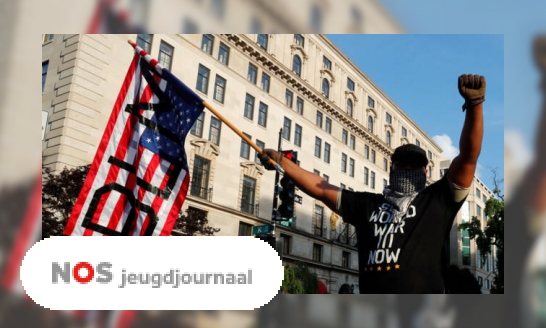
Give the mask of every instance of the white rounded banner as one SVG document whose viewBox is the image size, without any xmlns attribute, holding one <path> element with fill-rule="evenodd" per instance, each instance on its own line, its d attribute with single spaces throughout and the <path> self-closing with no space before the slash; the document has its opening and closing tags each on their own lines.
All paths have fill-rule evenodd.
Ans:
<svg viewBox="0 0 546 328">
<path fill-rule="evenodd" d="M 26 292 L 38 305 L 55 310 L 250 310 L 266 305 L 278 294 L 284 275 L 282 263 L 277 252 L 266 242 L 253 237 L 214 236 L 210 237 L 79 237 L 72 236 L 48 238 L 37 243 L 28 251 L 22 263 L 21 272 L 22 284 Z"/>
</svg>

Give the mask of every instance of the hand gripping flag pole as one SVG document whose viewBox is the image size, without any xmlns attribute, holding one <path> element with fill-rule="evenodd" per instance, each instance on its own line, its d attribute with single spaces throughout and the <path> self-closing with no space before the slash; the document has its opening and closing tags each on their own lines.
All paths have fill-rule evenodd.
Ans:
<svg viewBox="0 0 546 328">
<path fill-rule="evenodd" d="M 262 154 L 262 149 L 259 147 L 250 139 L 245 135 L 235 126 L 209 104 L 205 101 L 203 101 L 203 105 L 208 109 L 223 122 L 238 135 L 253 148 L 258 152 Z M 139 47 L 134 41 L 128 39 L 128 43 L 161 75 L 164 68 L 144 50 Z M 270 164 L 274 166 L 276 170 L 283 174 L 284 174 L 284 171 L 280 165 L 274 161 L 275 160 L 270 159 Z"/>
</svg>

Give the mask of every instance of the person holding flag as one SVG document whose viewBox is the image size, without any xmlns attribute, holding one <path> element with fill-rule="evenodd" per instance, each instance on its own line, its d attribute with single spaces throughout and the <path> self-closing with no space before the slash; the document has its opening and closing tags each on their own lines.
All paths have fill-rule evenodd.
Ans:
<svg viewBox="0 0 546 328">
<path fill-rule="evenodd" d="M 426 188 L 426 180 L 428 160 L 425 151 L 416 145 L 408 144 L 396 148 L 392 156 L 392 164 L 390 172 L 390 185 L 385 188 L 382 194 L 345 190 L 331 184 L 317 175 L 303 169 L 289 160 L 283 160 L 283 154 L 271 149 L 266 149 L 258 156 L 267 170 L 274 169 L 269 160 L 275 161 L 303 192 L 327 205 L 330 209 L 341 216 L 344 221 L 355 226 L 358 241 L 360 293 L 368 294 L 391 293 L 444 293 L 444 285 L 442 274 L 442 251 L 455 217 L 467 196 L 469 188 L 473 180 L 482 143 L 483 133 L 483 102 L 485 101 L 486 81 L 482 75 L 461 75 L 458 80 L 458 89 L 465 102 L 462 109 L 466 112 L 465 120 L 460 139 L 460 153 L 452 162 L 446 175 L 441 179 Z"/>
</svg>

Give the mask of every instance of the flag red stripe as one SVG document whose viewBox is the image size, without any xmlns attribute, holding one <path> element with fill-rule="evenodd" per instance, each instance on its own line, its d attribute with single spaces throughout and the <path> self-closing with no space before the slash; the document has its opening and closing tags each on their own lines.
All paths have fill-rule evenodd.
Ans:
<svg viewBox="0 0 546 328">
<path fill-rule="evenodd" d="M 41 195 L 42 187 L 41 174 L 32 192 L 28 205 L 28 209 L 23 220 L 23 222 L 19 232 L 16 236 L 15 242 L 6 266 L 5 274 L 2 280 L 2 285 L 9 290 L 12 289 L 18 280 L 19 270 L 22 264 L 22 261 L 27 251 L 32 247 L 33 243 L 32 237 L 37 225 L 41 225 Z"/>
<path fill-rule="evenodd" d="M 71 216 L 68 222 L 64 232 L 65 235 L 71 235 L 80 216 L 83 206 L 87 199 L 90 191 L 92 187 L 100 166 L 102 164 L 103 158 L 113 131 L 123 103 L 124 103 L 127 93 L 135 74 L 139 58 L 139 54 L 135 54 L 132 61 L 125 78 L 111 115 L 104 132 L 103 137 L 99 146 L 93 162 L 74 208 Z"/>
<path fill-rule="evenodd" d="M 153 155 L 149 162 L 144 175 L 143 178 L 144 181 L 150 181 L 152 180 L 156 170 L 160 163 L 160 159 L 157 155 Z M 142 202 L 146 194 L 146 190 L 143 188 L 139 188 L 138 194 L 138 198 L 139 202 Z M 149 218 L 147 214 L 143 221 L 143 223 L 141 227 L 140 235 L 142 235 L 146 228 L 149 222 Z"/>
<path fill-rule="evenodd" d="M 185 176 L 176 200 L 175 200 L 170 212 L 160 234 L 162 236 L 170 235 L 170 234 L 175 223 L 182 206 L 186 198 L 188 188 L 189 184 L 189 174 L 186 172 Z"/>
<path fill-rule="evenodd" d="M 171 175 L 173 170 L 174 170 L 174 166 L 175 165 L 171 164 L 168 169 L 162 182 L 160 186 L 161 189 L 164 190 Z M 156 197 L 156 198 L 152 204 L 151 208 L 152 207 L 156 213 L 158 213 L 160 208 L 164 201 L 162 197 Z M 176 215 L 175 222 L 173 223 L 173 227 L 174 225 L 178 216 L 178 212 Z"/>
</svg>

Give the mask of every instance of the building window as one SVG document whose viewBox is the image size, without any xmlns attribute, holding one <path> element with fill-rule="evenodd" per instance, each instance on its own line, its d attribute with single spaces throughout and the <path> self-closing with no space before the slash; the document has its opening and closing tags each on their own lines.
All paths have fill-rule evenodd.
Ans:
<svg viewBox="0 0 546 328">
<path fill-rule="evenodd" d="M 253 225 L 245 223 L 240 221 L 239 224 L 239 236 L 250 236 L 252 235 L 252 231 Z"/>
<path fill-rule="evenodd" d="M 283 234 L 281 234 L 281 238 L 283 242 L 283 248 L 282 253 L 287 255 L 290 254 L 291 246 L 291 237 Z"/>
<path fill-rule="evenodd" d="M 432 171 L 433 173 L 432 169 L 432 166 L 428 166 L 428 177 L 431 178 L 432 178 Z"/>
<path fill-rule="evenodd" d="M 365 145 L 364 148 L 364 155 L 366 159 L 369 159 L 369 150 L 370 150 L 368 145 Z"/>
<path fill-rule="evenodd" d="M 218 60 L 222 63 L 226 65 L 228 65 L 229 61 L 229 58 L 230 48 L 223 43 L 220 43 L 219 53 L 218 56 Z"/>
<path fill-rule="evenodd" d="M 282 131 L 283 138 L 289 141 L 290 141 L 291 131 L 291 120 L 285 117 L 284 119 L 283 132 Z"/>
<path fill-rule="evenodd" d="M 490 287 L 490 280 L 488 279 L 485 280 L 486 284 L 485 285 L 486 289 L 488 289 L 489 291 Z"/>
<path fill-rule="evenodd" d="M 160 64 L 165 68 L 169 70 L 171 70 L 172 59 L 174 48 L 165 42 L 161 40 L 158 60 L 159 64 Z"/>
<path fill-rule="evenodd" d="M 45 34 L 44 36 L 43 43 L 46 43 L 52 40 L 53 40 L 54 36 L 54 34 Z M 138 45 L 138 42 L 137 43 Z"/>
<path fill-rule="evenodd" d="M 210 74 L 210 70 L 204 66 L 200 64 L 199 66 L 198 73 L 196 89 L 200 91 L 205 94 L 209 93 L 208 92 L 208 83 Z"/>
<path fill-rule="evenodd" d="M 152 34 L 138 34 L 137 37 L 137 45 L 147 52 L 147 53 L 151 53 Z"/>
<path fill-rule="evenodd" d="M 353 81 L 349 78 L 347 78 L 347 87 L 350 91 L 354 91 L 355 89 L 355 85 L 354 81 Z"/>
<path fill-rule="evenodd" d="M 323 56 L 323 67 L 331 71 L 331 65 L 332 65 L 330 60 L 327 57 Z"/>
<path fill-rule="evenodd" d="M 348 252 L 343 251 L 342 254 L 342 265 L 340 265 L 344 268 L 349 268 L 350 264 L 350 253 Z"/>
<path fill-rule="evenodd" d="M 315 169 L 314 168 L 313 172 L 315 175 L 320 176 L 320 171 L 319 171 Z"/>
<path fill-rule="evenodd" d="M 224 103 L 225 90 L 226 86 L 226 80 L 220 76 L 216 75 L 215 87 L 214 92 L 214 99 L 220 102 L 220 103 Z"/>
<path fill-rule="evenodd" d="M 298 55 L 294 55 L 293 60 L 292 70 L 296 73 L 295 74 L 301 77 L 301 60 L 299 56 Z"/>
<path fill-rule="evenodd" d="M 240 155 L 240 157 L 242 157 L 248 160 L 250 156 L 250 146 L 245 140 L 241 138 Z M 250 140 L 251 138 L 251 136 L 245 133 L 244 133 Z"/>
<path fill-rule="evenodd" d="M 294 34 L 294 41 L 295 43 L 303 48 L 304 47 L 305 39 L 301 34 Z"/>
<path fill-rule="evenodd" d="M 217 18 L 223 18 L 225 5 L 225 0 L 212 0 L 211 2 L 210 9 L 212 12 L 216 17 Z"/>
<path fill-rule="evenodd" d="M 349 175 L 350 177 L 354 177 L 354 167 L 355 163 L 354 159 L 350 158 L 349 161 Z"/>
<path fill-rule="evenodd" d="M 268 44 L 268 34 L 258 34 L 257 42 L 263 49 L 267 50 Z"/>
<path fill-rule="evenodd" d="M 302 127 L 297 124 L 295 124 L 295 133 L 294 144 L 299 147 L 301 147 L 302 133 Z"/>
<path fill-rule="evenodd" d="M 297 113 L 301 115 L 303 115 L 304 101 L 299 97 L 297 97 Z"/>
<path fill-rule="evenodd" d="M 262 89 L 263 90 L 269 93 L 270 85 L 270 76 L 265 73 L 262 73 L 261 87 Z"/>
<path fill-rule="evenodd" d="M 375 172 L 371 171 L 373 172 L 371 172 L 370 187 L 373 189 L 375 189 Z"/>
<path fill-rule="evenodd" d="M 355 136 L 353 135 L 350 136 L 350 140 L 349 144 L 350 148 L 354 150 L 355 148 Z"/>
<path fill-rule="evenodd" d="M 258 147 L 263 150 L 264 148 L 265 150 L 265 143 L 259 140 L 255 140 L 257 141 L 255 142 Z M 261 162 L 258 157 L 259 152 L 255 151 L 255 161 L 257 164 L 261 164 Z"/>
<path fill-rule="evenodd" d="M 323 179 L 327 182 L 329 182 L 329 176 L 325 174 L 323 174 Z"/>
<path fill-rule="evenodd" d="M 344 173 L 346 173 L 347 169 L 347 155 L 343 153 L 342 152 L 341 165 L 341 171 Z"/>
<path fill-rule="evenodd" d="M 388 161 L 385 157 L 383 160 L 383 169 L 386 171 L 388 171 Z"/>
<path fill-rule="evenodd" d="M 432 159 L 432 153 L 430 150 L 428 151 L 427 152 L 428 159 Z"/>
<path fill-rule="evenodd" d="M 241 211 L 251 214 L 255 214 L 255 196 L 256 180 L 252 178 L 245 175 L 243 179 L 243 186 L 241 202 Z"/>
<path fill-rule="evenodd" d="M 202 112 L 194 123 L 190 131 L 190 133 L 200 138 L 202 138 L 204 122 L 204 112 Z"/>
<path fill-rule="evenodd" d="M 348 134 L 347 130 L 343 129 L 342 132 L 342 140 L 343 144 L 347 145 L 348 139 Z"/>
<path fill-rule="evenodd" d="M 197 24 L 193 21 L 189 19 L 186 18 L 183 23 L 183 34 L 198 34 L 198 29 Z"/>
<path fill-rule="evenodd" d="M 353 103 L 351 99 L 347 99 L 347 114 L 352 117 L 353 117 Z"/>
<path fill-rule="evenodd" d="M 218 146 L 219 146 L 221 130 L 221 122 L 218 118 L 214 117 L 211 117 L 210 127 L 209 134 L 209 141 Z"/>
<path fill-rule="evenodd" d="M 46 79 L 47 75 L 48 67 L 49 62 L 47 61 L 42 63 L 42 92 L 44 91 Z"/>
<path fill-rule="evenodd" d="M 202 50 L 210 55 L 212 55 L 212 50 L 213 46 L 214 38 L 215 37 L 210 34 L 203 34 L 201 48 Z"/>
<path fill-rule="evenodd" d="M 368 107 L 373 108 L 375 108 L 375 103 L 374 99 L 368 96 Z"/>
<path fill-rule="evenodd" d="M 420 142 L 417 138 L 416 140 L 416 144 L 419 148 L 420 146 Z"/>
<path fill-rule="evenodd" d="M 478 283 L 480 287 L 483 287 L 483 278 L 482 277 L 478 277 Z"/>
<path fill-rule="evenodd" d="M 365 185 L 369 185 L 369 169 L 366 167 L 364 167 L 364 183 Z"/>
<path fill-rule="evenodd" d="M 324 224 L 324 216 L 323 218 L 324 209 L 322 206 L 316 205 L 315 206 L 313 221 L 313 229 L 314 234 L 319 236 L 323 236 L 324 230 L 323 228 Z"/>
<path fill-rule="evenodd" d="M 476 214 L 478 218 L 481 218 L 482 216 L 482 208 L 478 205 L 476 205 Z"/>
<path fill-rule="evenodd" d="M 385 179 L 383 179 L 383 188 L 385 189 L 387 186 L 387 180 Z"/>
<path fill-rule="evenodd" d="M 253 120 L 253 114 L 255 99 L 254 97 L 248 94 L 246 94 L 245 105 L 244 111 L 244 115 L 245 117 L 251 119 L 249 120 Z"/>
<path fill-rule="evenodd" d="M 406 128 L 402 127 L 402 132 L 401 133 L 403 137 L 407 137 L 407 132 Z"/>
<path fill-rule="evenodd" d="M 330 163 L 330 144 L 329 144 L 325 142 L 324 159 L 324 160 L 326 163 Z"/>
<path fill-rule="evenodd" d="M 256 84 L 257 80 L 257 67 L 254 65 L 250 63 L 249 64 L 247 76 L 247 80 L 253 83 L 254 84 Z"/>
<path fill-rule="evenodd" d="M 210 160 L 204 158 L 199 156 L 195 156 L 194 161 L 190 194 L 199 198 L 208 199 L 208 194 L 209 192 L 208 187 L 210 167 Z"/>
<path fill-rule="evenodd" d="M 391 135 L 390 131 L 387 131 L 386 134 L 386 143 L 390 148 L 391 144 Z"/>
<path fill-rule="evenodd" d="M 392 124 L 392 116 L 388 113 L 386 113 L 386 121 L 388 124 Z"/>
<path fill-rule="evenodd" d="M 322 140 L 320 138 L 316 137 L 315 140 L 315 151 L 314 153 L 316 157 L 321 158 L 321 146 Z"/>
<path fill-rule="evenodd" d="M 368 130 L 373 133 L 373 120 L 372 116 L 368 116 Z"/>
<path fill-rule="evenodd" d="M 485 193 L 482 197 L 483 203 L 486 204 L 487 203 L 487 199 Z"/>
<path fill-rule="evenodd" d="M 258 124 L 264 127 L 266 127 L 267 122 L 267 118 L 268 106 L 261 102 L 260 101 L 259 109 Z"/>
<path fill-rule="evenodd" d="M 293 92 L 287 89 L 286 91 L 285 98 L 285 103 L 288 107 L 292 108 L 293 102 Z"/>
<path fill-rule="evenodd" d="M 325 122 L 325 131 L 330 134 L 331 134 L 332 120 L 330 118 L 326 117 Z"/>
<path fill-rule="evenodd" d="M 340 185 L 340 189 L 345 190 L 343 189 L 347 189 L 346 188 L 345 184 L 341 183 Z"/>
<path fill-rule="evenodd" d="M 376 152 L 377 151 L 373 150 L 371 152 L 371 159 L 372 163 L 376 163 Z"/>
<path fill-rule="evenodd" d="M 321 262 L 322 258 L 322 251 L 323 247 L 322 245 L 314 244 L 313 245 L 313 261 L 320 262 Z"/>
<path fill-rule="evenodd" d="M 320 127 L 321 129 L 322 127 L 323 116 L 322 113 L 320 111 L 317 111 L 316 116 L 316 125 Z"/>
<path fill-rule="evenodd" d="M 470 265 L 470 242 L 469 233 L 467 229 L 463 230 L 462 231 L 462 264 L 465 265 Z"/>
<path fill-rule="evenodd" d="M 477 187 L 476 190 L 476 195 L 478 199 L 481 198 L 481 193 L 479 189 Z"/>
<path fill-rule="evenodd" d="M 329 92 L 330 88 L 329 83 L 327 79 L 323 79 L 322 84 L 322 92 L 326 98 L 329 98 Z"/>
</svg>

